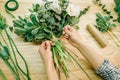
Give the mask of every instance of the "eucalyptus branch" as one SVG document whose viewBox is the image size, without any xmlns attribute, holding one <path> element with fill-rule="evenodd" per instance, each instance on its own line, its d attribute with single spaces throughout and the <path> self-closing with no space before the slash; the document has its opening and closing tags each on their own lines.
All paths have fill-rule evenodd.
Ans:
<svg viewBox="0 0 120 80">
<path fill-rule="evenodd" d="M 93 3 L 99 6 L 103 11 L 105 13 L 109 16 L 110 16 L 110 19 L 113 19 L 113 16 L 111 15 L 111 11 L 107 9 L 105 4 L 103 4 L 101 0 L 93 0 Z"/>
<path fill-rule="evenodd" d="M 117 46 L 119 47 L 119 45 L 114 38 L 114 37 L 117 39 L 118 42 L 120 40 L 117 38 L 116 38 L 115 34 L 111 32 L 111 28 L 114 27 L 116 27 L 116 25 L 111 23 L 112 22 L 108 22 L 110 21 L 110 17 L 108 16 L 103 16 L 99 13 L 96 14 L 97 18 L 96 21 L 96 25 L 95 25 L 98 30 L 102 32 L 107 32 L 114 41 Z M 114 36 L 113 38 L 112 36 L 113 35 Z M 111 35 L 111 34 L 112 34 L 112 35 Z"/>
<path fill-rule="evenodd" d="M 114 0 L 115 4 L 115 6 L 114 11 L 117 12 L 118 15 L 117 20 L 120 24 L 120 0 Z"/>
</svg>

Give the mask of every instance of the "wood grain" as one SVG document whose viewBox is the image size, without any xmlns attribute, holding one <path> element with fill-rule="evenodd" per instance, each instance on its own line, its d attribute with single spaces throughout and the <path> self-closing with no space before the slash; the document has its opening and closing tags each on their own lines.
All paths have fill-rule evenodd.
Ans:
<svg viewBox="0 0 120 80">
<path fill-rule="evenodd" d="M 81 10 L 85 8 L 87 5 L 91 6 L 90 10 L 84 15 L 80 18 L 80 21 L 78 25 L 80 28 L 79 33 L 86 42 L 87 44 L 91 45 L 97 49 L 101 50 L 104 52 L 100 54 L 104 56 L 104 57 L 109 59 L 118 67 L 120 67 L 120 48 L 116 46 L 112 39 L 111 39 L 107 33 L 102 33 L 108 43 L 107 47 L 103 48 L 100 47 L 100 46 L 95 40 L 88 32 L 86 29 L 86 25 L 91 24 L 95 24 L 95 20 L 96 18 L 95 14 L 96 12 L 100 12 L 104 14 L 100 8 L 92 3 L 92 0 L 69 0 L 72 2 L 76 4 L 77 5 L 79 5 Z M 22 54 L 26 59 L 28 63 L 30 73 L 32 80 L 47 80 L 47 78 L 43 61 L 42 61 L 41 57 L 38 52 L 39 45 L 36 45 L 32 43 L 28 43 L 30 42 L 25 43 L 22 38 L 20 38 L 13 33 L 10 32 L 10 34 L 16 43 L 17 46 Z M 94 70 L 93 69 L 87 61 L 80 53 L 77 49 L 70 45 L 67 41 L 63 40 L 62 40 L 68 48 L 72 50 L 75 54 L 77 54 L 79 58 L 78 61 L 81 65 L 85 71 L 89 76 L 91 79 L 92 80 L 102 80 L 101 78 L 96 75 Z M 15 14 L 15 16 L 21 15 L 19 16 L 22 16 L 29 13 L 28 8 L 30 8 L 32 5 L 32 3 L 36 3 L 41 1 L 39 0 L 18 0 L 20 5 L 19 9 L 13 12 L 11 12 Z M 70 80 L 79 80 L 74 76 L 76 75 L 80 77 L 81 80 L 89 80 L 85 73 L 80 69 L 76 66 L 76 67 L 70 63 L 69 65 L 70 67 L 71 72 L 70 75 Z M 4 5 L 6 1 L 7 0 L 0 0 L 0 13 L 2 13 L 7 19 L 7 23 L 10 25 L 12 25 L 12 20 L 10 16 L 6 13 L 4 9 Z M 15 80 L 9 70 L 0 58 L 0 69 L 2 69 L 5 74 L 6 75 L 8 80 Z M 114 6 L 113 0 L 102 0 L 108 7 L 112 12 L 112 14 L 116 19 L 117 15 L 113 10 Z M 118 37 L 120 37 L 120 24 L 118 23 L 116 23 L 118 27 L 112 30 L 116 35 Z M 62 73 L 62 77 L 61 80 L 66 80 Z M 23 66 L 24 66 L 22 62 L 20 60 L 20 64 Z M 75 75 L 73 75 L 74 72 Z M 95 54 L 97 54 L 96 52 Z M 1 80 L 1 77 L 0 79 Z"/>
</svg>

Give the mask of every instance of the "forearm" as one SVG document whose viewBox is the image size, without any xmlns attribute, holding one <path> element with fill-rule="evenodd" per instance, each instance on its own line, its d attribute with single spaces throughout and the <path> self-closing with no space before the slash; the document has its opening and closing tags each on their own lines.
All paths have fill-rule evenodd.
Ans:
<svg viewBox="0 0 120 80">
<path fill-rule="evenodd" d="M 52 61 L 49 61 L 46 65 L 45 63 L 46 68 L 46 72 L 47 74 L 48 80 L 59 80 L 59 78 L 56 70 Z"/>
<path fill-rule="evenodd" d="M 101 53 L 101 51 L 95 49 L 91 46 L 90 46 L 87 44 L 81 41 L 78 42 L 78 48 L 77 46 L 78 49 L 82 54 L 91 64 L 96 71 L 102 64 L 104 60 L 104 58 L 100 55 Z"/>
</svg>

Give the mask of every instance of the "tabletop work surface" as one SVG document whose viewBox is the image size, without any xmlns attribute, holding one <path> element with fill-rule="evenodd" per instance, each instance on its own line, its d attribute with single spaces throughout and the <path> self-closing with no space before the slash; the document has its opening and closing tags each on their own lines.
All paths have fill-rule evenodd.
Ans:
<svg viewBox="0 0 120 80">
<path fill-rule="evenodd" d="M 107 33 L 102 33 L 102 34 L 105 38 L 107 42 L 107 46 L 104 48 L 102 48 L 94 38 L 86 29 L 86 25 L 90 24 L 94 25 L 95 23 L 96 15 L 94 15 L 98 12 L 104 14 L 102 10 L 96 5 L 92 3 L 92 0 L 69 0 L 72 2 L 77 5 L 79 5 L 81 10 L 85 8 L 86 6 L 90 6 L 90 8 L 86 14 L 81 17 L 79 22 L 78 25 L 81 28 L 77 31 L 79 31 L 79 33 L 86 42 L 87 43 L 96 49 L 98 49 L 102 50 L 101 56 L 102 55 L 106 58 L 110 59 L 112 63 L 113 63 L 118 67 L 120 67 L 120 48 L 116 46 L 115 42 L 111 38 Z M 26 60 L 28 64 L 31 78 L 33 80 L 47 80 L 46 72 L 45 71 L 45 67 L 42 59 L 39 53 L 38 54 L 39 45 L 37 45 L 33 43 L 28 42 L 24 42 L 22 38 L 19 37 L 15 34 L 10 32 L 10 34 L 15 42 L 19 50 L 22 54 Z M 76 76 L 77 76 L 82 80 L 102 80 L 100 77 L 95 74 L 95 70 L 93 69 L 89 63 L 81 54 L 77 49 L 72 46 L 66 41 L 63 38 L 62 41 L 65 45 L 67 47 L 72 50 L 75 54 L 77 54 L 79 58 L 78 61 L 81 65 L 85 72 L 81 69 L 76 66 L 75 66 L 72 64 L 69 65 L 71 71 L 70 76 L 70 80 L 78 80 Z M 19 8 L 15 11 L 11 12 L 16 16 L 18 16 L 18 15 L 22 16 L 29 13 L 28 9 L 31 8 L 33 3 L 39 3 L 42 1 L 38 0 L 17 0 L 19 3 Z M 7 23 L 10 25 L 12 25 L 12 20 L 13 20 L 6 12 L 4 8 L 4 5 L 7 0 L 0 0 L 0 12 L 3 16 L 7 18 Z M 7 67 L 2 60 L 1 58 L 0 60 L 0 68 L 4 73 L 7 77 L 8 80 L 15 80 L 13 76 Z M 102 0 L 103 3 L 106 4 L 107 8 L 111 11 L 112 11 L 112 15 L 117 18 L 117 14 L 114 10 L 115 5 L 113 0 Z M 116 22 L 117 27 L 112 30 L 115 35 L 119 38 L 120 36 L 120 24 Z M 66 80 L 62 72 L 61 79 L 62 80 Z M 22 65 L 22 62 L 19 63 Z M 87 75 L 85 73 L 86 71 Z M 73 72 L 74 74 L 74 75 L 72 74 Z M 89 75 L 90 79 L 88 77 Z M 97 54 L 96 52 L 95 54 Z M 120 46 L 120 43 L 119 44 Z M 0 79 L 1 80 L 1 77 Z"/>
</svg>

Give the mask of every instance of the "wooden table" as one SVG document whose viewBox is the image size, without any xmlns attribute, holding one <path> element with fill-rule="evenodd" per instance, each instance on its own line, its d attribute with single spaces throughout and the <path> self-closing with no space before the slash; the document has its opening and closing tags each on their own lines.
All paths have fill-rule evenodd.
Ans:
<svg viewBox="0 0 120 80">
<path fill-rule="evenodd" d="M 90 23 L 95 24 L 95 20 L 96 18 L 95 14 L 96 12 L 100 12 L 103 13 L 101 9 L 97 6 L 92 3 L 92 0 L 69 0 L 74 3 L 80 6 L 81 10 L 82 9 L 89 5 L 90 6 L 91 6 L 90 10 L 83 16 L 82 16 L 78 25 L 80 26 L 80 28 L 79 32 L 82 36 L 86 42 L 87 43 L 92 46 L 96 48 L 94 49 L 99 49 L 103 51 L 104 52 L 100 54 L 111 60 L 116 66 L 120 67 L 120 50 L 118 46 L 117 48 L 115 44 L 113 41 L 106 32 L 103 35 L 106 39 L 108 42 L 108 43 L 107 47 L 103 48 L 102 49 L 95 40 L 86 29 L 86 25 Z M 10 32 L 10 34 L 16 43 L 17 46 L 22 54 L 26 59 L 27 60 L 30 72 L 30 77 L 31 75 L 32 80 L 47 80 L 46 75 L 45 68 L 42 60 L 38 52 L 39 45 L 35 45 L 35 44 L 27 42 L 27 43 L 24 42 L 22 38 L 20 38 L 13 33 Z M 78 61 L 79 61 L 81 65 L 87 73 L 91 79 L 92 80 L 103 80 L 95 74 L 95 72 L 87 61 L 80 53 L 80 52 L 65 41 L 63 39 L 63 41 L 68 48 L 72 48 L 72 49 L 79 57 Z M 41 1 L 39 0 L 18 0 L 20 5 L 19 9 L 13 12 L 16 16 L 21 15 L 21 16 L 29 13 L 28 8 L 31 8 L 33 2 L 34 3 Z M 77 67 L 74 67 L 71 63 L 70 66 L 70 70 L 74 73 L 82 79 L 80 80 L 89 80 L 87 76 L 86 75 L 82 70 Z M 2 13 L 7 19 L 7 23 L 10 25 L 12 25 L 12 18 L 5 12 L 4 7 L 4 3 L 7 1 L 5 0 L 0 0 L 0 13 Z M 14 79 L 8 68 L 6 66 L 0 58 L 0 67 L 6 75 L 8 79 L 9 80 L 14 80 Z M 108 8 L 109 9 L 111 10 L 114 17 L 117 17 L 117 14 L 114 12 L 113 7 L 114 9 L 114 4 L 113 0 L 102 0 L 102 2 L 106 4 Z M 116 23 L 118 27 L 117 27 L 112 31 L 118 36 L 116 37 L 120 37 L 120 27 L 119 29 L 120 24 L 118 23 Z M 77 80 L 77 79 L 71 72 L 70 80 Z M 61 80 L 65 80 L 65 78 L 66 77 L 62 76 Z M 22 62 L 19 63 L 22 65 Z M 97 54 L 96 52 L 95 54 Z"/>
</svg>

